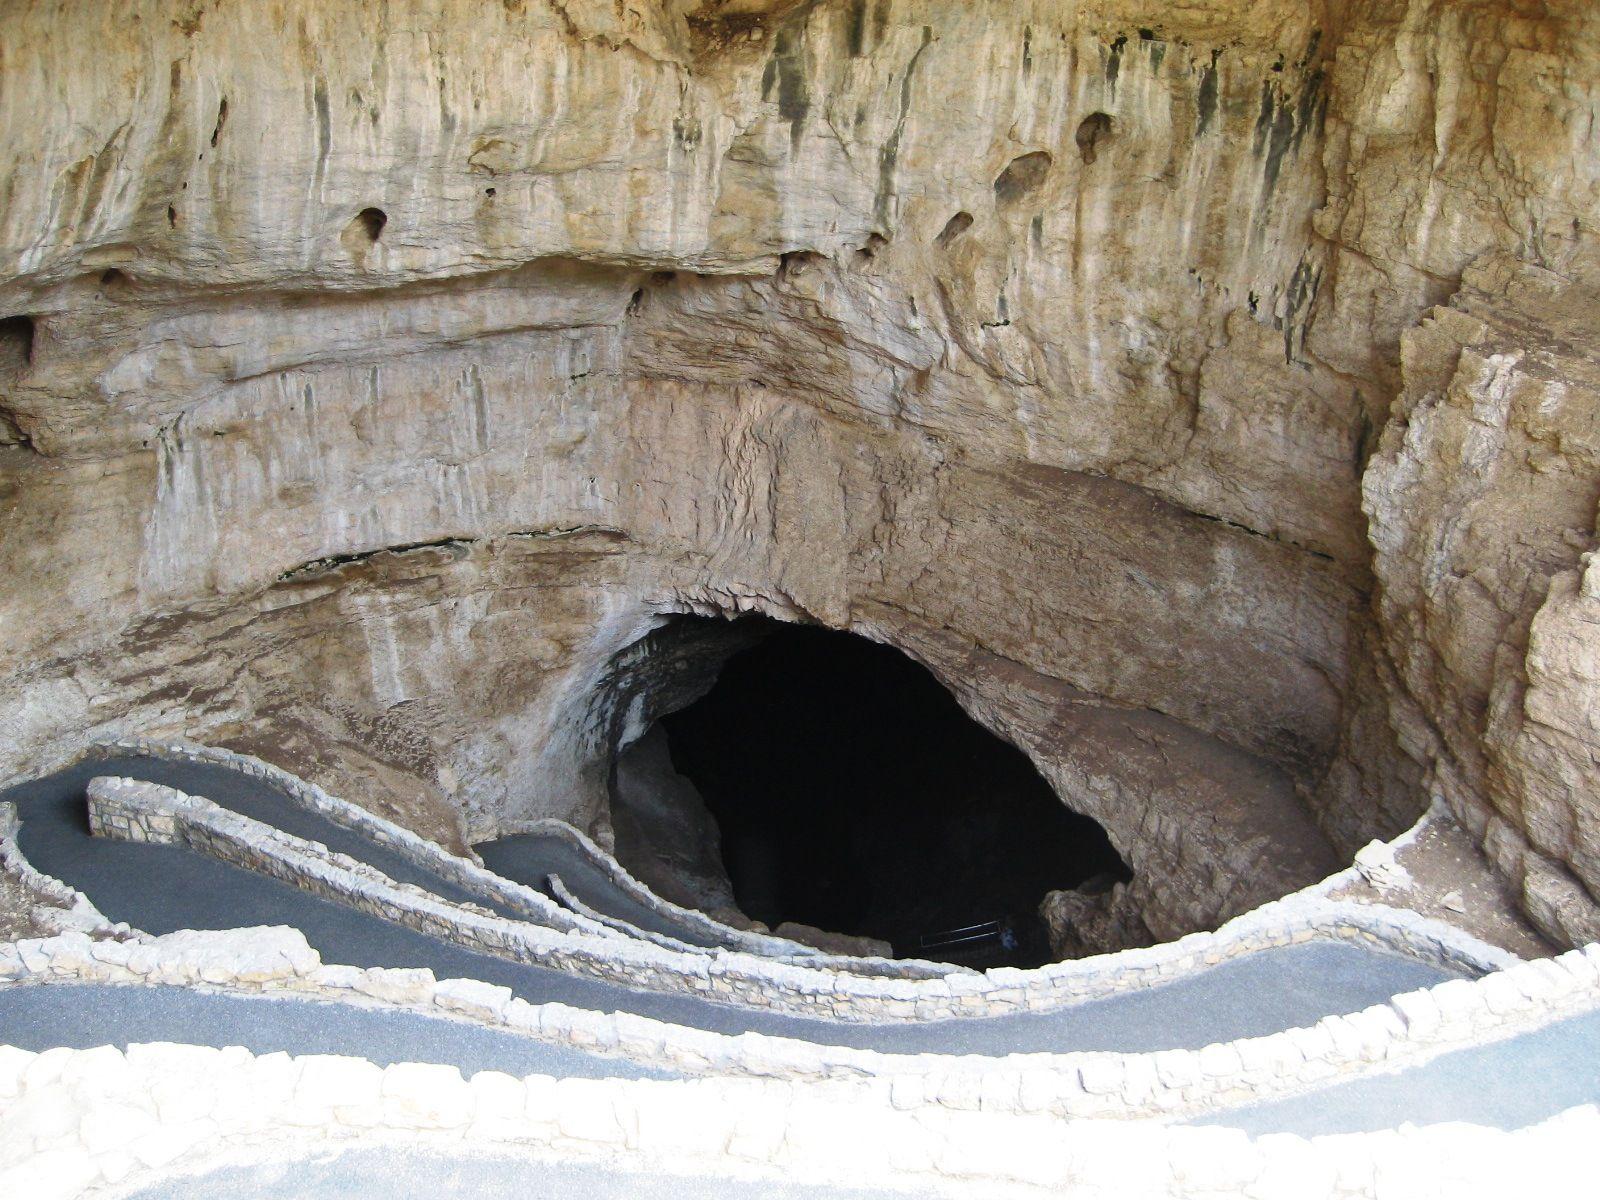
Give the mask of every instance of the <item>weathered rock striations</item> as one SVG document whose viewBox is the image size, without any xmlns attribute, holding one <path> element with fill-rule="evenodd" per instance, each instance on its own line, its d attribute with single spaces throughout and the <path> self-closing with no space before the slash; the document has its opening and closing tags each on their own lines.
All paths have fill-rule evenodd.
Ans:
<svg viewBox="0 0 1600 1200">
<path fill-rule="evenodd" d="M 1594 354 L 1598 293 L 1582 274 L 1567 275 L 1496 256 L 1473 267 L 1451 305 L 1437 309 L 1403 339 L 1403 392 L 1367 479 L 1384 619 L 1404 693 L 1395 704 L 1396 725 L 1409 749 L 1430 765 L 1430 782 L 1484 842 L 1492 861 L 1522 890 L 1525 909 L 1545 934 L 1562 941 L 1591 941 L 1600 930 L 1589 889 L 1600 887 L 1592 758 L 1596 688 L 1593 585 L 1587 582 L 1600 484 L 1600 362 Z"/>
<path fill-rule="evenodd" d="M 647 636 L 672 614 L 753 611 L 847 629 L 893 644 L 931 668 L 973 716 L 1024 749 L 1067 804 L 1099 820 L 1134 874 L 1118 902 L 1159 939 L 1210 925 L 1321 876 L 1371 838 L 1398 833 L 1439 793 L 1520 889 L 1541 930 L 1566 942 L 1592 935 L 1600 892 L 1585 577 L 1596 503 L 1592 278 L 1600 168 L 1589 131 L 1600 103 L 1600 19 L 1585 2 L 1205 0 L 1176 9 L 1144 0 L 699 2 L 211 6 L 150 0 L 112 12 L 94 4 L 23 5 L 9 18 L 0 114 L 0 559 L 9 654 L 0 682 L 13 776 L 66 758 L 90 735 L 183 733 L 278 759 L 449 845 L 554 815 L 606 832 L 613 756 L 669 705 Z"/>
</svg>

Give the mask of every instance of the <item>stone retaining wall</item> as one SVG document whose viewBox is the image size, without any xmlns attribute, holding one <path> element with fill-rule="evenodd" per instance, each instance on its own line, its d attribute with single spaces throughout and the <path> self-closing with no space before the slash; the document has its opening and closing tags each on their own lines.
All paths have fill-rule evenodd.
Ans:
<svg viewBox="0 0 1600 1200">
<path fill-rule="evenodd" d="M 1441 925 L 1399 910 L 1323 901 L 1279 904 L 1239 919 L 1216 934 L 1196 935 L 1162 947 L 1110 956 L 1123 966 L 1118 972 L 996 969 L 983 976 L 954 975 L 938 980 L 891 980 L 824 971 L 733 953 L 688 954 L 607 933 L 606 937 L 569 934 L 468 909 L 391 880 L 375 869 L 197 798 L 159 785 L 101 777 L 89 784 L 91 824 L 98 831 L 148 840 L 179 840 L 191 848 L 428 934 L 504 958 L 583 974 L 628 986 L 680 992 L 779 1011 L 847 1020 L 935 1019 L 1048 1009 L 1171 980 L 1251 951 L 1323 938 L 1370 944 L 1469 972 L 1515 959 Z"/>
<path fill-rule="evenodd" d="M 159 742 L 138 738 L 123 738 L 94 744 L 86 754 L 107 753 L 222 767 L 269 784 L 289 801 L 366 838 L 466 891 L 524 914 L 530 919 L 555 929 L 592 933 L 605 932 L 584 918 L 558 905 L 538 890 L 504 878 L 350 802 L 333 797 L 320 788 L 262 760 L 223 749 L 176 741 Z"/>
<path fill-rule="evenodd" d="M 12 802 L 0 803 L 0 871 L 17 879 L 29 890 L 46 898 L 51 903 L 34 905 L 30 916 L 43 927 L 60 932 L 76 931 L 112 934 L 132 932 L 126 924 L 112 923 L 82 894 L 34 868 L 22 853 L 15 840 L 20 826 L 16 807 Z"/>
<path fill-rule="evenodd" d="M 885 1053 L 754 1034 L 721 1035 L 636 1016 L 525 1002 L 503 987 L 469 979 L 438 980 L 427 969 L 360 968 L 324 964 L 297 930 L 279 927 L 237 931 L 188 931 L 140 941 L 97 941 L 76 933 L 0 946 L 0 986 L 41 986 L 75 982 L 207 985 L 236 991 L 390 1006 L 467 1020 L 541 1040 L 691 1075 L 710 1074 L 838 1082 L 890 1079 L 896 1106 L 911 1109 L 975 1110 L 1093 1119 L 1184 1118 L 1288 1096 L 1366 1075 L 1415 1068 L 1442 1054 L 1515 1036 L 1563 1018 L 1600 1010 L 1600 945 L 1532 962 L 1475 981 L 1455 980 L 1395 997 L 1358 1013 L 1326 1017 L 1311 1027 L 1215 1044 L 1194 1051 L 1023 1053 L 1000 1056 Z"/>
<path fill-rule="evenodd" d="M 1168 982 L 1246 953 L 1315 938 L 1356 941 L 1471 975 L 1491 971 L 1516 961 L 1516 957 L 1450 926 L 1402 909 L 1327 900 L 1324 891 L 1354 872 L 1346 871 L 1323 883 L 1248 913 L 1211 932 L 1191 934 L 1170 943 L 1024 970 L 1003 967 L 980 973 L 956 971 L 934 979 L 880 978 L 832 968 L 831 960 L 773 961 L 750 955 L 718 952 L 709 958 L 608 937 L 604 978 L 679 976 L 683 983 L 666 986 L 713 994 L 718 999 L 855 1020 L 932 1019 L 1023 1011 L 1047 1011 L 1135 988 Z M 294 777 L 243 756 L 172 742 L 158 753 L 180 761 L 237 762 L 239 769 L 261 778 Z M 429 866 L 444 858 L 497 881 L 496 877 L 397 827 L 389 827 Z M 320 811 L 362 810 L 315 790 Z M 156 744 L 128 740 L 109 744 L 125 752 L 157 753 Z M 365 813 L 360 820 L 377 827 L 390 825 Z"/>
<path fill-rule="evenodd" d="M 498 957 L 587 975 L 628 986 L 655 986 L 669 991 L 683 975 L 670 969 L 697 956 L 682 955 L 654 964 L 665 979 L 656 979 L 648 961 L 650 954 L 665 955 L 669 952 L 634 940 L 600 925 L 594 933 L 568 933 L 501 917 L 491 911 L 446 900 L 419 888 L 397 882 L 374 867 L 310 841 L 286 833 L 205 800 L 162 785 L 129 779 L 97 777 L 88 786 L 88 814 L 92 834 L 132 841 L 175 844 L 438 939 Z M 632 956 L 606 953 L 606 943 L 633 948 Z"/>
<path fill-rule="evenodd" d="M 572 928 L 594 932 L 586 923 L 597 915 L 572 908 L 582 920 L 574 924 L 551 902 L 542 893 L 488 871 L 399 826 L 261 759 L 228 750 L 179 741 L 124 738 L 95 744 L 94 749 L 168 761 L 221 766 L 269 783 L 289 800 L 400 853 L 419 866 L 435 871 L 462 888 L 510 905 L 537 910 L 533 919 L 556 928 Z M 559 837 L 585 856 L 618 887 L 638 903 L 667 920 L 698 931 L 724 948 L 830 970 L 895 978 L 932 978 L 968 970 L 945 964 L 832 955 L 789 939 L 736 929 L 695 910 L 682 908 L 656 895 L 588 837 L 566 821 L 544 819 L 525 824 L 517 831 Z M 615 929 L 620 923 L 612 919 L 600 922 Z M 628 926 L 636 936 L 644 932 Z"/>
<path fill-rule="evenodd" d="M 559 874 L 552 873 L 546 878 L 551 896 L 567 908 L 623 936 L 637 939 L 659 947 L 684 953 L 706 953 L 704 949 L 671 937 L 635 925 L 592 909 L 571 891 Z"/>
<path fill-rule="evenodd" d="M 834 954 L 783 937 L 736 929 L 695 910 L 684 908 L 659 897 L 589 837 L 568 822 L 553 818 L 542 818 L 519 827 L 517 832 L 559 837 L 585 856 L 630 898 L 666 920 L 717 938 L 721 946 L 759 955 L 780 963 L 886 978 L 915 979 L 941 978 L 951 974 L 978 974 L 969 967 L 928 961 Z M 581 914 L 619 928 L 625 928 L 657 944 L 664 944 L 659 937 L 622 921 L 599 914 L 579 903 L 568 905 Z"/>
<path fill-rule="evenodd" d="M 773 936 L 733 928 L 715 920 L 704 913 L 674 904 L 657 895 L 629 872 L 611 855 L 569 822 L 551 818 L 545 818 L 520 825 L 514 833 L 557 837 L 566 842 L 585 857 L 617 887 L 637 903 L 665 919 L 714 940 L 720 947 L 779 958 L 823 958 L 823 953 L 815 948 Z"/>
<path fill-rule="evenodd" d="M 298 1157 L 373 1144 L 447 1152 L 456 1163 L 495 1151 L 665 1175 L 738 1176 L 754 1182 L 913 1189 L 919 1194 L 996 1198 L 1071 1194 L 1076 1199 L 1403 1197 L 1413 1200 L 1583 1195 L 1592 1185 L 1590 1150 L 1600 1136 L 1600 1113 L 1590 1104 L 1514 1134 L 1460 1124 L 1308 1139 L 1286 1134 L 1253 1139 L 1235 1130 L 1138 1122 L 1061 1121 L 975 1105 L 963 1109 L 907 1103 L 892 1080 L 847 1084 L 744 1080 L 661 1081 L 566 1079 L 485 1071 L 466 1078 L 449 1066 L 405 1062 L 386 1067 L 344 1056 L 266 1054 L 161 1043 L 36 1053 L 0 1048 L 0 1195 L 56 1200 L 119 1194 L 253 1154 L 280 1166 Z"/>
</svg>

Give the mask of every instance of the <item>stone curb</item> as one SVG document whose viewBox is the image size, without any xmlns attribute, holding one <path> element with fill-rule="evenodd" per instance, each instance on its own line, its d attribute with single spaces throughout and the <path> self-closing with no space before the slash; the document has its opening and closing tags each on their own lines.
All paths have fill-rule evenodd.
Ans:
<svg viewBox="0 0 1600 1200">
<path fill-rule="evenodd" d="M 516 827 L 510 834 L 535 834 L 555 837 L 566 842 L 585 857 L 633 900 L 661 916 L 717 940 L 723 948 L 776 957 L 823 958 L 822 951 L 789 940 L 738 929 L 719 922 L 701 912 L 676 905 L 657 895 L 579 829 L 567 822 L 552 818 L 542 818 Z"/>
<path fill-rule="evenodd" d="M 1140 987 L 1168 982 L 1244 954 L 1319 937 L 1359 941 L 1449 969 L 1478 974 L 1518 961 L 1515 956 L 1443 923 L 1404 910 L 1327 900 L 1324 882 L 1237 917 L 1215 931 L 1190 934 L 1171 942 L 1032 969 L 998 968 L 981 973 L 955 972 L 935 979 L 893 979 L 825 968 L 811 960 L 784 963 L 736 952 L 714 951 L 709 961 L 610 936 L 606 937 L 606 978 L 637 971 L 640 979 L 681 978 L 680 990 L 709 991 L 719 1000 L 852 1020 L 925 1020 L 996 1013 L 1048 1011 Z M 228 751 L 127 739 L 108 745 L 124 752 L 228 765 L 259 778 L 293 781 L 302 793 L 319 797 L 317 812 L 341 812 L 350 828 L 383 828 L 415 850 L 418 862 L 437 868 L 441 859 L 550 903 L 538 893 L 503 880 L 407 832 L 295 780 L 289 773 Z M 602 926 L 584 932 L 612 935 Z"/>
<path fill-rule="evenodd" d="M 892 959 L 834 954 L 787 939 L 735 929 L 695 910 L 682 908 L 657 896 L 621 866 L 617 860 L 570 823 L 553 818 L 542 818 L 517 829 L 518 833 L 536 833 L 560 837 L 592 860 L 615 884 L 637 901 L 667 919 L 703 928 L 719 936 L 730 935 L 738 942 L 725 948 L 740 949 L 780 963 L 859 974 L 870 977 L 904 979 L 942 978 L 952 974 L 979 975 L 971 968 L 917 959 Z M 618 921 L 577 906 L 573 909 L 603 923 Z"/>
<path fill-rule="evenodd" d="M 173 788 L 127 778 L 95 777 L 88 785 L 89 822 L 95 836 L 181 845 L 206 856 L 284 882 L 309 893 L 448 942 L 508 960 L 562 970 L 633 987 L 705 993 L 712 991 L 707 954 L 677 953 L 634 940 L 602 926 L 597 934 L 565 932 L 446 900 L 413 885 L 399 883 L 372 866 Z"/>
<path fill-rule="evenodd" d="M 379 1005 L 468 1020 L 539 1040 L 690 1074 L 838 1082 L 889 1081 L 897 1108 L 993 1111 L 1075 1118 L 1182 1118 L 1292 1095 L 1361 1076 L 1408 1069 L 1448 1052 L 1498 1041 L 1570 1016 L 1600 1010 L 1600 945 L 1529 963 L 1474 981 L 1459 979 L 1400 995 L 1355 1014 L 1328 1016 L 1311 1027 L 1210 1045 L 1194 1051 L 1021 1053 L 1002 1056 L 885 1053 L 750 1033 L 726 1036 L 625 1013 L 610 1014 L 513 998 L 509 989 L 474 980 L 436 979 L 430 970 L 325 966 L 300 932 L 283 926 L 231 931 L 187 931 L 140 941 L 95 941 L 80 932 L 0 946 L 0 987 L 75 983 L 201 985 L 250 994 Z"/>
<path fill-rule="evenodd" d="M 686 953 L 708 953 L 705 949 L 607 915 L 591 908 L 569 890 L 559 874 L 551 873 L 547 878 L 547 883 L 553 898 L 576 913 L 623 936 L 633 938 L 666 949 Z"/>
<path fill-rule="evenodd" d="M 620 937 L 608 929 L 604 938 L 565 933 L 453 904 L 412 886 L 398 884 L 372 867 L 171 788 L 132 780 L 98 777 L 89 784 L 90 825 L 99 833 L 144 840 L 177 841 L 209 856 L 273 877 L 380 918 L 498 957 L 575 972 L 632 987 L 681 992 L 778 1011 L 848 1020 L 938 1019 L 1031 1009 L 1027 989 L 1014 985 L 1007 996 L 979 990 L 981 983 L 1024 977 L 1023 971 L 999 969 L 983 977 L 953 976 L 941 981 L 897 981 L 819 971 L 721 951 L 691 955 Z M 1417 936 L 1421 917 L 1375 906 L 1338 905 L 1322 900 L 1310 920 L 1291 921 L 1194 956 L 1180 971 L 1133 974 L 1124 980 L 1124 988 L 1151 986 L 1252 950 L 1325 938 L 1412 950 L 1413 955 L 1473 971 L 1482 969 L 1481 956 L 1467 950 L 1440 925 L 1424 940 Z"/>
<path fill-rule="evenodd" d="M 871 1187 L 915 1187 L 921 1193 L 992 1198 L 1070 1194 L 1079 1200 L 1173 1197 L 1406 1197 L 1410 1200 L 1579 1195 L 1590 1178 L 1589 1147 L 1600 1137 L 1600 1109 L 1586 1104 L 1516 1133 L 1457 1124 L 1310 1139 L 1286 1133 L 1253 1139 L 1236 1130 L 1136 1122 L 1069 1122 L 983 1110 L 923 1112 L 896 1104 L 894 1085 L 742 1080 L 655 1081 L 521 1077 L 488 1070 L 465 1079 L 455 1067 L 404 1062 L 386 1067 L 344 1056 L 296 1056 L 156 1043 L 38 1053 L 0 1047 L 0 1195 L 62 1200 L 121 1193 L 205 1169 L 234 1148 L 254 1144 L 269 1162 L 381 1142 L 447 1151 L 456 1162 L 499 1149 L 650 1172 Z"/>
<path fill-rule="evenodd" d="M 33 905 L 30 916 L 42 926 L 60 932 L 81 932 L 111 935 L 131 933 L 131 928 L 124 923 L 111 923 L 86 896 L 51 876 L 38 871 L 22 853 L 16 839 L 20 824 L 15 803 L 0 803 L 0 873 L 11 875 L 29 889 L 47 898 L 52 903 Z"/>
<path fill-rule="evenodd" d="M 100 751 L 175 762 L 220 766 L 272 785 L 288 800 L 399 855 L 416 865 L 467 891 L 526 914 L 532 920 L 552 928 L 603 935 L 611 932 L 560 906 L 539 891 L 507 879 L 353 803 L 333 797 L 320 788 L 259 759 L 230 751 L 181 742 L 157 742 L 136 737 L 94 742 L 79 762 Z"/>
</svg>

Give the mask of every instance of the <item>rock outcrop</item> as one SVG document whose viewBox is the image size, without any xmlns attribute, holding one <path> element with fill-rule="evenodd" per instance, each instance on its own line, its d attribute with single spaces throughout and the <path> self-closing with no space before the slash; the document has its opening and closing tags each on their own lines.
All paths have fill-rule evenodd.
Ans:
<svg viewBox="0 0 1600 1200">
<path fill-rule="evenodd" d="M 1429 781 L 1483 842 L 1496 865 L 1522 890 L 1525 907 L 1542 931 L 1560 941 L 1585 942 L 1600 934 L 1592 895 L 1600 891 L 1600 839 L 1592 754 L 1600 739 L 1596 582 L 1589 579 L 1596 505 L 1600 500 L 1600 357 L 1596 356 L 1600 294 L 1581 274 L 1568 275 L 1495 256 L 1471 268 L 1451 305 L 1436 310 L 1403 338 L 1403 391 L 1366 480 L 1385 624 L 1403 688 L 1393 711 L 1408 748 L 1431 768 Z"/>
<path fill-rule="evenodd" d="M 1027 751 L 1067 804 L 1098 819 L 1134 872 L 1126 903 L 1155 938 L 1210 925 L 1318 877 L 1443 794 L 1547 929 L 1570 941 L 1593 928 L 1600 886 L 1585 582 L 1596 505 L 1589 275 L 1599 210 L 1600 18 L 1584 0 L 1205 0 L 1176 8 L 1143 0 L 794 0 L 224 5 L 150 0 L 113 10 L 81 0 L 9 13 L 0 124 L 0 559 L 8 656 L 0 675 L 11 775 L 63 760 L 90 734 L 179 732 L 272 757 L 451 845 L 549 815 L 605 829 L 612 757 L 662 706 L 646 638 L 673 614 L 751 611 L 860 631 L 924 661 L 974 716 Z"/>
</svg>

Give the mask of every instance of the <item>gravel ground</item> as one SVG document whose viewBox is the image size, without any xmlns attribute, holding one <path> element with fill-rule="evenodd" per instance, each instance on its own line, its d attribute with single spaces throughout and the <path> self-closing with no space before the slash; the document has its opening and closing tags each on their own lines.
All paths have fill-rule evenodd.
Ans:
<svg viewBox="0 0 1600 1200">
<path fill-rule="evenodd" d="M 1447 817 L 1436 818 L 1414 841 L 1399 850 L 1396 857 L 1411 877 L 1408 885 L 1382 889 L 1362 879 L 1335 891 L 1333 898 L 1405 908 L 1463 930 L 1524 958 L 1548 957 L 1557 952 L 1520 914 L 1517 899 L 1506 883 L 1493 874 L 1483 853 L 1462 828 Z"/>
</svg>

